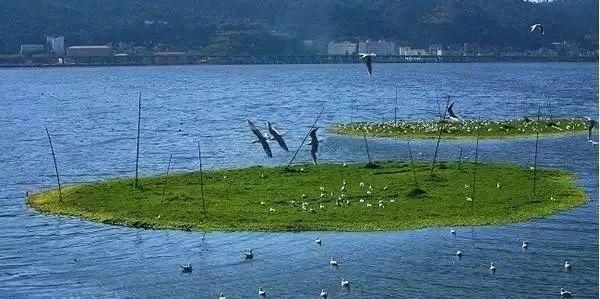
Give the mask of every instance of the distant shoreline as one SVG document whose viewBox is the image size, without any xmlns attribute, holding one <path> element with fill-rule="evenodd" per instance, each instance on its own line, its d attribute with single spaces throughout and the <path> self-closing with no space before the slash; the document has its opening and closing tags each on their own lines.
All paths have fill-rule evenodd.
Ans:
<svg viewBox="0 0 600 299">
<path fill-rule="evenodd" d="M 22 57 L 4 58 L 0 57 L 0 68 L 35 68 L 58 67 L 93 67 L 136 66 L 177 65 L 265 65 L 288 64 L 351 64 L 362 63 L 358 57 L 353 55 L 327 55 L 305 56 L 205 56 L 193 55 L 165 56 L 155 55 L 153 56 L 124 56 L 67 58 L 67 63 L 62 64 L 56 63 L 57 58 L 43 57 L 26 58 Z M 582 56 L 583 57 L 557 56 L 377 56 L 375 63 L 520 63 L 585 62 L 598 63 L 598 57 Z"/>
</svg>

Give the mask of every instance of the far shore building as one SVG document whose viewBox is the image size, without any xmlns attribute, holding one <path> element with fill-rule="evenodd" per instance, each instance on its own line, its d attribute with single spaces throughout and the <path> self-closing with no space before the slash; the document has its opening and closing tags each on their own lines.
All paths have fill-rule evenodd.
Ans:
<svg viewBox="0 0 600 299">
<path fill-rule="evenodd" d="M 420 48 L 414 49 L 413 48 L 406 46 L 403 46 L 399 47 L 399 55 L 404 56 L 424 56 L 429 55 L 428 51 L 427 51 L 424 49 L 418 49 Z"/>
<path fill-rule="evenodd" d="M 53 56 L 65 56 L 64 36 L 60 36 L 56 37 L 49 36 L 47 37 L 46 38 L 46 46 L 49 54 Z"/>
<path fill-rule="evenodd" d="M 442 56 L 444 55 L 444 51 L 443 47 L 439 44 L 433 44 L 429 46 L 429 51 L 430 55 L 438 56 Z"/>
<path fill-rule="evenodd" d="M 67 49 L 67 56 L 75 58 L 82 57 L 108 57 L 112 56 L 113 50 L 111 46 L 105 45 L 93 45 L 91 46 L 72 46 Z"/>
<path fill-rule="evenodd" d="M 345 42 L 329 42 L 328 45 L 328 55 L 352 55 L 356 54 L 357 49 L 357 45 L 358 44 L 347 41 L 343 41 Z"/>
<path fill-rule="evenodd" d="M 21 55 L 26 57 L 30 57 L 37 54 L 42 54 L 46 52 L 46 47 L 42 44 L 24 44 L 20 46 L 20 53 Z"/>
<path fill-rule="evenodd" d="M 395 55 L 395 46 L 394 42 L 384 41 L 385 40 L 373 41 L 367 40 L 367 41 L 359 43 L 359 47 L 358 52 L 361 53 L 373 53 L 380 56 L 390 56 Z"/>
<path fill-rule="evenodd" d="M 167 51 L 164 51 L 160 52 L 156 52 L 154 55 L 154 63 L 163 65 L 166 64 L 174 64 L 172 65 L 181 64 L 187 64 L 188 60 L 187 54 L 184 52 Z"/>
</svg>

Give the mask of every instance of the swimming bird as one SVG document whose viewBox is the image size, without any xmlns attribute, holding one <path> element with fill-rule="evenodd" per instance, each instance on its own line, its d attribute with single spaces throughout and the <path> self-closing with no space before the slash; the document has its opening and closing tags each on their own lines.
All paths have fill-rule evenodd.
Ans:
<svg viewBox="0 0 600 299">
<path fill-rule="evenodd" d="M 317 236 L 314 240 L 315 243 L 319 245 L 323 244 L 322 243 L 321 239 L 318 237 Z"/>
<path fill-rule="evenodd" d="M 560 291 L 561 298 L 571 298 L 572 296 L 572 292 L 564 290 L 564 288 L 561 288 Z"/>
<path fill-rule="evenodd" d="M 535 30 L 539 30 L 541 35 L 544 35 L 544 29 L 542 25 L 543 24 L 537 23 L 530 26 L 530 32 L 534 32 Z"/>
<path fill-rule="evenodd" d="M 456 231 L 453 227 L 452 229 L 451 227 L 450 232 L 452 235 L 456 235 Z"/>
<path fill-rule="evenodd" d="M 227 299 L 225 295 L 223 294 L 225 293 L 220 293 L 219 298 L 220 299 Z"/>
<path fill-rule="evenodd" d="M 527 249 L 528 247 L 528 241 L 523 241 L 522 243 L 522 247 L 523 249 Z"/>
<path fill-rule="evenodd" d="M 458 250 L 456 253 L 456 256 L 461 257 L 462 257 L 463 254 L 462 251 Z"/>
<path fill-rule="evenodd" d="M 181 268 L 183 273 L 190 273 L 192 272 L 192 268 L 191 264 L 187 263 L 189 264 L 184 265 L 180 265 L 180 269 Z"/>
<path fill-rule="evenodd" d="M 320 294 L 320 297 L 326 299 L 328 295 L 326 291 L 323 289 L 322 290 Z"/>
<path fill-rule="evenodd" d="M 246 249 L 248 250 L 244 252 L 245 258 L 245 259 L 249 260 L 247 259 L 253 259 L 254 253 L 253 255 L 253 250 L 251 249 Z"/>
<path fill-rule="evenodd" d="M 247 120 L 248 124 L 249 127 L 252 132 L 258 139 L 252 143 L 260 142 L 266 154 L 269 158 L 272 158 L 272 153 L 266 138 L 250 120 Z"/>
<path fill-rule="evenodd" d="M 269 134 L 271 135 L 273 139 L 277 141 L 280 147 L 286 151 L 286 152 L 289 151 L 287 146 L 281 134 L 272 126 L 271 122 L 267 121 L 267 125 Z"/>
<path fill-rule="evenodd" d="M 447 107 L 447 119 L 452 122 L 461 122 L 462 120 L 458 115 L 457 116 L 453 110 L 453 106 L 455 103 L 455 101 L 451 101 L 453 102 Z"/>
<path fill-rule="evenodd" d="M 373 75 L 372 74 L 372 59 L 377 55 L 373 53 L 368 54 L 364 53 L 360 53 L 359 55 L 361 60 L 365 62 L 369 76 Z"/>
<path fill-rule="evenodd" d="M 348 280 L 346 280 L 342 278 L 341 281 L 341 286 L 344 287 L 349 287 L 351 282 Z"/>
<path fill-rule="evenodd" d="M 566 262 L 565 260 L 564 265 L 565 270 L 571 270 L 572 265 L 567 261 Z"/>
<path fill-rule="evenodd" d="M 335 257 L 331 257 L 329 264 L 332 266 L 338 266 L 338 262 L 333 258 Z"/>
<path fill-rule="evenodd" d="M 489 268 L 491 272 L 495 272 L 496 270 L 496 269 L 495 265 L 492 261 Z"/>
<path fill-rule="evenodd" d="M 319 141 L 316 135 L 316 131 L 318 130 L 318 127 L 316 127 L 312 129 L 309 134 L 311 138 L 311 143 L 310 141 L 311 147 L 311 154 L 313 162 L 316 166 L 317 162 L 317 155 L 318 151 Z"/>
<path fill-rule="evenodd" d="M 260 287 L 259 285 L 258 294 L 258 295 L 264 297 L 266 296 L 266 292 L 261 285 Z"/>
</svg>

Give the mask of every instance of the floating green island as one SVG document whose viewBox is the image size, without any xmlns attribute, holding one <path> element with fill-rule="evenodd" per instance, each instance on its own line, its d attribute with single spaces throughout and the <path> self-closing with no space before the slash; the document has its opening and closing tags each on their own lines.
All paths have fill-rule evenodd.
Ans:
<svg viewBox="0 0 600 299">
<path fill-rule="evenodd" d="M 537 169 L 537 195 L 532 195 L 533 170 L 515 165 L 499 163 L 477 164 L 476 192 L 473 197 L 473 163 L 452 162 L 439 162 L 432 177 L 429 163 L 416 163 L 414 173 L 410 163 L 398 162 L 383 162 L 374 164 L 330 164 L 267 168 L 261 167 L 210 171 L 204 173 L 204 189 L 207 218 L 204 217 L 199 172 L 173 174 L 168 176 L 166 186 L 164 176 L 141 178 L 139 190 L 133 187 L 133 178 L 117 179 L 94 183 L 70 186 L 62 189 L 62 201 L 57 190 L 42 191 L 28 197 L 28 204 L 36 210 L 46 213 L 79 217 L 99 222 L 144 228 L 218 231 L 296 231 L 319 230 L 348 231 L 374 231 L 412 229 L 425 227 L 503 224 L 544 216 L 582 204 L 588 196 L 574 181 L 575 177 L 566 171 L 551 169 Z"/>
<path fill-rule="evenodd" d="M 587 120 L 579 118 L 571 119 L 547 119 L 533 120 L 529 119 L 511 120 L 465 120 L 461 122 L 441 122 L 436 120 L 394 121 L 380 123 L 376 122 L 366 122 L 342 124 L 336 124 L 331 127 L 331 131 L 344 135 L 364 135 L 374 137 L 394 137 L 412 139 L 420 139 L 437 138 L 439 134 L 439 128 L 443 128 L 442 139 L 475 139 L 477 135 L 477 127 L 480 127 L 480 138 L 485 139 L 525 137 L 536 136 L 537 131 L 542 136 L 585 132 L 588 128 Z"/>
</svg>

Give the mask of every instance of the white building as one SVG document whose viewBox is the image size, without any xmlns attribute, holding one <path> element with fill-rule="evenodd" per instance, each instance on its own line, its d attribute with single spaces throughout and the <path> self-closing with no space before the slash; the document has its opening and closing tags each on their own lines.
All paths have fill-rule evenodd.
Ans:
<svg viewBox="0 0 600 299">
<path fill-rule="evenodd" d="M 429 51 L 431 55 L 441 56 L 444 55 L 443 47 L 441 45 L 437 44 L 433 44 L 429 46 Z"/>
<path fill-rule="evenodd" d="M 377 55 L 384 56 L 389 56 L 394 55 L 395 44 L 393 42 L 389 42 L 380 40 L 375 42 L 376 41 L 371 41 L 367 40 L 366 42 L 359 42 L 359 53 L 373 53 Z"/>
<path fill-rule="evenodd" d="M 413 49 L 410 47 L 406 47 L 408 46 L 402 47 L 403 46 L 399 47 L 399 55 L 404 56 L 423 56 L 428 55 L 428 52 L 424 49 Z"/>
<path fill-rule="evenodd" d="M 46 38 L 46 42 L 47 48 L 50 54 L 52 55 L 59 56 L 63 56 L 65 53 L 64 40 L 64 36 L 54 37 L 51 36 Z"/>
<path fill-rule="evenodd" d="M 329 42 L 328 45 L 328 55 L 352 55 L 356 54 L 356 47 L 357 47 L 356 43 L 354 43 L 347 41 L 343 41 L 345 42 Z"/>
</svg>

